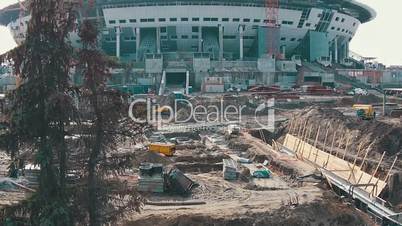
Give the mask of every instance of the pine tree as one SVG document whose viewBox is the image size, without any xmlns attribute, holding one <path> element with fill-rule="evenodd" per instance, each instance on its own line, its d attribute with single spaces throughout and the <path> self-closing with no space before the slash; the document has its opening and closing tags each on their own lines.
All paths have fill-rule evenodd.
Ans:
<svg viewBox="0 0 402 226">
<path fill-rule="evenodd" d="M 69 73 L 73 50 L 70 44 L 66 42 L 69 33 L 73 27 L 74 17 L 71 6 L 65 5 L 64 0 L 31 0 L 29 6 L 31 16 L 25 42 L 1 58 L 13 62 L 14 70 L 20 77 L 22 83 L 11 95 L 10 130 L 16 144 L 32 147 L 36 163 L 40 166 L 39 185 L 38 190 L 31 199 L 29 207 L 31 225 L 71 225 L 69 198 L 66 186 L 67 156 L 68 152 L 65 139 L 66 132 L 65 128 L 73 119 L 75 110 L 72 99 L 70 94 Z M 18 147 L 11 149 L 13 156 L 18 155 Z"/>
</svg>

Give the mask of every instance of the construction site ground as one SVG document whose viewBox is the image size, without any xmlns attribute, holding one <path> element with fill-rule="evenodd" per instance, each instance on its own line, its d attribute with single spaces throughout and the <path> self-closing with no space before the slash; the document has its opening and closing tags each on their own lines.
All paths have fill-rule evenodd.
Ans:
<svg viewBox="0 0 402 226">
<path fill-rule="evenodd" d="M 247 105 L 245 112 L 239 124 L 243 131 L 238 135 L 229 137 L 225 134 L 226 123 L 212 130 L 172 132 L 168 130 L 178 125 L 167 125 L 166 130 L 157 132 L 163 134 L 168 138 L 186 137 L 190 141 L 177 145 L 175 155 L 171 157 L 146 151 L 146 143 L 138 143 L 136 147 L 121 144 L 119 148 L 129 151 L 135 158 L 133 163 L 134 167 L 120 176 L 132 186 L 137 186 L 139 174 L 138 166 L 143 162 L 161 163 L 167 170 L 174 167 L 200 185 L 185 196 L 169 193 L 142 193 L 144 204 L 140 213 L 130 211 L 116 225 L 167 226 L 221 226 L 298 225 L 376 225 L 369 215 L 356 209 L 351 199 L 334 195 L 326 181 L 320 177 L 314 166 L 295 157 L 288 153 L 283 153 L 277 150 L 274 140 L 278 143 L 283 143 L 284 138 L 291 128 L 298 128 L 292 133 L 301 135 L 305 123 L 304 136 L 309 143 L 313 143 L 318 131 L 317 147 L 326 152 L 332 147 L 330 141 L 334 140 L 333 151 L 338 154 L 345 150 L 346 140 L 351 139 L 345 158 L 348 162 L 364 163 L 362 168 L 369 174 L 374 171 L 384 151 L 386 152 L 384 160 L 380 166 L 376 176 L 383 178 L 402 148 L 400 119 L 380 115 L 373 121 L 359 121 L 351 106 L 358 101 L 362 101 L 362 97 L 330 96 L 303 96 L 294 100 L 280 100 L 275 106 L 275 132 L 263 130 L 260 125 L 266 123 L 267 118 L 265 114 L 255 115 L 256 108 L 268 99 L 252 97 L 248 94 L 228 96 L 210 95 L 199 97 L 191 97 L 190 102 L 200 104 L 217 104 L 220 99 L 226 99 L 226 104 Z M 229 181 L 223 178 L 223 159 L 229 158 L 236 160 L 240 158 L 252 160 L 250 164 L 241 163 L 239 180 Z M 19 187 L 16 191 L 0 191 L 0 206 L 7 206 L 27 198 L 27 194 L 32 194 Z M 393 178 L 392 189 L 401 191 L 391 194 L 382 194 L 382 198 L 387 200 L 395 210 L 402 209 L 402 179 Z M 272 172 L 272 178 L 256 179 L 249 174 L 266 161 L 268 169 Z M 1 159 L 0 170 L 5 176 L 10 160 L 5 154 Z M 378 104 L 382 99 L 373 97 L 363 97 L 365 103 Z M 398 161 L 393 170 L 394 174 L 402 174 L 402 161 Z M 165 97 L 157 101 L 162 105 L 172 103 L 172 98 Z M 198 122 L 190 121 L 184 126 L 199 126 Z M 359 149 L 367 149 L 371 147 L 365 159 L 364 151 L 358 154 Z M 182 110 L 179 115 L 185 116 L 189 113 Z M 376 105 L 376 111 L 381 113 L 382 108 Z M 328 136 L 325 140 L 325 131 L 328 130 Z M 307 136 L 310 128 L 312 136 Z"/>
<path fill-rule="evenodd" d="M 335 195 L 325 181 L 307 175 L 317 175 L 316 167 L 293 156 L 276 151 L 270 144 L 272 139 L 282 143 L 292 119 L 310 119 L 314 134 L 308 139 L 312 142 L 319 125 L 333 124 L 329 130 L 328 140 L 336 136 L 334 148 L 335 153 L 341 153 L 345 148 L 345 140 L 349 135 L 353 140 L 344 158 L 352 163 L 355 157 L 359 165 L 362 161 L 364 154 L 355 155 L 360 144 L 366 148 L 370 142 L 376 141 L 364 164 L 364 170 L 371 173 L 380 159 L 384 147 L 390 148 L 379 170 L 380 177 L 389 168 L 396 153 L 401 151 L 398 143 L 392 144 L 393 134 L 400 126 L 400 119 L 382 115 L 381 98 L 372 96 L 362 97 L 334 96 L 303 96 L 295 100 L 280 100 L 275 107 L 275 133 L 263 131 L 264 140 L 259 131 L 267 118 L 263 115 L 254 115 L 255 108 L 261 100 L 250 99 L 247 93 L 239 96 L 224 97 L 217 95 L 208 95 L 191 101 L 200 104 L 213 103 L 217 100 L 222 99 L 239 105 L 244 104 L 248 106 L 240 124 L 244 132 L 236 138 L 227 139 L 223 133 L 215 130 L 199 133 L 200 137 L 208 137 L 202 145 L 199 140 L 194 141 L 196 145 L 179 148 L 174 157 L 169 158 L 160 156 L 157 161 L 179 168 L 188 176 L 200 185 L 187 197 L 170 194 L 143 194 L 149 203 L 171 203 L 162 206 L 145 204 L 141 213 L 127 216 L 121 225 L 286 225 L 376 225 L 368 215 L 356 209 L 350 199 L 343 199 Z M 252 164 L 242 164 L 242 171 L 248 172 L 254 170 L 256 165 L 268 160 L 268 166 L 274 175 L 270 179 L 242 178 L 236 181 L 223 180 L 222 159 L 231 158 L 236 160 L 241 157 L 253 160 Z M 379 117 L 373 122 L 359 121 L 352 107 L 353 103 L 363 103 L 374 104 Z M 323 131 L 316 145 L 328 151 L 331 145 L 328 141 L 324 145 Z M 399 198 L 394 196 L 396 203 L 394 207 L 397 209 Z M 393 170 L 399 173 L 400 165 Z M 193 201 L 197 205 L 187 205 Z M 334 130 L 342 130 L 337 134 Z M 255 117 L 260 122 L 256 124 Z"/>
<path fill-rule="evenodd" d="M 315 168 L 308 164 L 294 158 L 276 152 L 269 145 L 247 133 L 241 135 L 228 142 L 218 142 L 225 139 L 223 133 L 217 137 L 216 133 L 206 134 L 204 136 L 213 136 L 212 142 L 206 143 L 205 147 L 198 143 L 178 149 L 174 157 L 154 156 L 153 152 L 147 154 L 158 158 L 157 162 L 163 162 L 167 165 L 175 166 L 200 185 L 187 197 L 170 194 L 143 194 L 148 203 L 171 203 L 162 206 L 145 204 L 140 214 L 129 215 L 121 225 L 249 225 L 374 225 L 370 218 L 354 209 L 346 202 L 341 201 L 327 190 L 320 180 L 313 179 L 304 181 L 297 180 L 298 176 L 308 175 L 315 173 Z M 234 181 L 227 181 L 223 179 L 222 167 L 221 163 L 223 158 L 237 158 L 240 156 L 252 159 L 254 163 L 242 164 L 244 168 L 252 169 L 266 160 L 270 161 L 269 169 L 274 173 L 270 179 L 260 179 L 248 177 Z M 242 144 L 242 150 L 235 150 L 228 147 L 228 143 L 235 143 Z M 202 202 L 195 205 L 185 205 L 189 202 Z M 218 141 L 216 146 L 213 141 Z"/>
</svg>

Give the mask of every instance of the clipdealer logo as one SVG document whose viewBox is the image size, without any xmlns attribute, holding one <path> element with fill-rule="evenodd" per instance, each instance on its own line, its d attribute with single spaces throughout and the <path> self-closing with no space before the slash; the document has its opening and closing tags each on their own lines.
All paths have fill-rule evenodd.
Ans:
<svg viewBox="0 0 402 226">
<path fill-rule="evenodd" d="M 226 105 L 222 98 L 218 104 L 204 105 L 200 104 L 196 105 L 185 99 L 175 99 L 173 107 L 168 105 L 159 105 L 154 98 L 139 98 L 130 103 L 128 115 L 133 121 L 139 123 L 148 123 L 157 126 L 158 129 L 170 124 L 200 123 L 204 124 L 231 123 L 238 124 L 242 123 L 244 119 L 250 120 L 248 116 L 252 115 L 255 123 L 263 129 L 274 131 L 275 127 L 275 99 L 273 98 L 259 105 L 254 111 L 254 115 L 250 114 L 246 114 L 243 112 L 249 108 L 245 105 L 234 105 L 232 104 Z M 139 118 L 133 112 L 138 108 L 143 108 L 145 104 L 146 108 L 146 118 Z M 185 111 L 186 112 L 185 116 L 177 114 L 181 111 Z"/>
</svg>

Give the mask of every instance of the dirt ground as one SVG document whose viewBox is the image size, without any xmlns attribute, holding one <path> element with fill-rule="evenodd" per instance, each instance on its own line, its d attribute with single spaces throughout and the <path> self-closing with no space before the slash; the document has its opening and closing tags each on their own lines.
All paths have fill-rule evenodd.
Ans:
<svg viewBox="0 0 402 226">
<path fill-rule="evenodd" d="M 270 147 L 258 139 L 246 134 L 222 143 L 221 139 L 215 133 L 211 142 L 206 144 L 204 148 L 197 143 L 192 149 L 190 144 L 178 150 L 175 156 L 164 162 L 170 167 L 176 166 L 192 179 L 197 182 L 200 186 L 192 191 L 191 195 L 185 197 L 169 194 L 143 194 L 145 199 L 151 202 L 173 202 L 202 201 L 206 204 L 179 206 L 165 206 L 145 205 L 140 214 L 131 214 L 118 225 L 165 226 L 195 226 L 256 225 L 374 225 L 368 217 L 359 213 L 352 208 L 321 188 L 322 184 L 318 180 L 310 183 L 299 183 L 294 179 L 298 176 L 312 173 L 314 169 L 302 162 L 282 159 L 273 152 L 269 151 Z M 249 177 L 245 180 L 227 181 L 223 179 L 221 160 L 233 156 L 250 157 L 255 165 L 266 160 L 270 162 L 269 169 L 274 173 L 271 179 L 257 179 Z M 235 148 L 240 144 L 242 148 Z M 218 148 L 225 145 L 224 149 Z"/>
<path fill-rule="evenodd" d="M 199 205 L 165 206 L 145 205 L 140 214 L 132 213 L 123 220 L 119 225 L 170 226 L 190 226 L 259 225 L 375 225 L 367 215 L 355 209 L 352 204 L 335 196 L 322 180 L 316 179 L 300 181 L 300 176 L 315 174 L 315 169 L 309 164 L 279 153 L 260 139 L 260 124 L 256 122 L 255 109 L 264 99 L 220 97 L 190 99 L 193 104 L 218 104 L 221 98 L 228 104 L 246 105 L 247 109 L 240 125 L 246 132 L 236 138 L 228 139 L 219 131 L 200 134 L 203 138 L 197 140 L 193 145 L 189 144 L 179 147 L 174 157 L 170 158 L 141 153 L 138 161 L 157 161 L 169 167 L 177 167 L 200 185 L 187 197 L 170 194 L 142 194 L 150 202 L 177 202 L 200 201 L 205 203 Z M 296 101 L 284 102 L 275 106 L 275 116 L 276 132 L 262 131 L 268 143 L 273 139 L 280 142 L 288 131 L 290 124 L 288 119 L 297 118 L 299 125 L 307 119 L 312 132 L 309 140 L 314 140 L 319 126 L 321 126 L 318 143 L 324 149 L 325 128 L 329 127 L 327 141 L 334 139 L 334 150 L 341 151 L 345 149 L 347 139 L 350 139 L 346 160 L 353 161 L 359 147 L 363 149 L 371 148 L 364 168 L 370 173 L 375 167 L 381 155 L 385 150 L 386 156 L 377 176 L 384 175 L 395 158 L 402 150 L 401 136 L 402 130 L 399 123 L 383 118 L 370 122 L 357 120 L 353 111 L 350 110 L 352 103 L 381 103 L 381 99 L 374 96 L 358 97 L 333 97 L 329 98 L 313 96 L 302 98 Z M 267 160 L 269 164 L 268 168 L 273 172 L 273 177 L 269 179 L 242 178 L 236 181 L 227 181 L 222 178 L 222 158 L 248 158 L 255 164 L 261 163 Z M 263 124 L 268 119 L 264 114 L 257 116 L 257 120 Z M 358 164 L 363 160 L 364 151 L 357 158 Z M 402 166 L 399 161 L 395 170 L 402 170 Z M 399 186 L 399 179 L 394 179 L 395 187 Z M 195 139 L 198 134 L 193 132 L 190 138 Z M 170 105 L 168 98 L 162 101 Z M 171 134 L 166 137 L 173 137 L 177 134 Z M 251 168 L 243 165 L 242 170 L 246 168 Z M 326 142 L 326 148 L 331 145 Z M 394 196 L 394 201 L 400 198 Z M 185 117 L 187 112 L 182 113 Z"/>
</svg>

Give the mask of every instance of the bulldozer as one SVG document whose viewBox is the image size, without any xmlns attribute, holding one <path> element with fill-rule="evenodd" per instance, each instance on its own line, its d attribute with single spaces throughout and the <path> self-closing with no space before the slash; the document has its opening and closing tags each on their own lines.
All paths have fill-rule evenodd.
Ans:
<svg viewBox="0 0 402 226">
<path fill-rule="evenodd" d="M 358 118 L 364 120 L 371 120 L 375 119 L 376 115 L 376 113 L 373 106 L 371 105 L 359 104 L 355 104 L 354 106 L 353 104 L 353 109 L 355 109 Z"/>
</svg>

